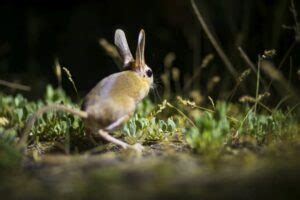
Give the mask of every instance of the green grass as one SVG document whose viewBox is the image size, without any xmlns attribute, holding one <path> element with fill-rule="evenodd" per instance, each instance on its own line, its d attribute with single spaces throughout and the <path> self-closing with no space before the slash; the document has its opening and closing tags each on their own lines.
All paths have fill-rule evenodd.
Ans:
<svg viewBox="0 0 300 200">
<path fill-rule="evenodd" d="M 69 198 L 77 199 L 86 198 L 95 198 L 100 194 L 105 198 L 117 199 L 121 196 L 127 199 L 147 197 L 155 198 L 161 195 L 179 197 L 189 196 L 216 197 L 245 197 L 245 190 L 251 197 L 252 193 L 248 189 L 254 186 L 260 191 L 256 195 L 271 195 L 271 185 L 276 188 L 275 194 L 296 195 L 295 191 L 286 192 L 287 188 L 294 188 L 298 182 L 296 178 L 299 173 L 300 128 L 299 117 L 295 110 L 289 109 L 268 110 L 258 104 L 256 110 L 254 104 L 232 104 L 224 102 L 212 102 L 211 106 L 204 108 L 195 103 L 179 97 L 169 101 L 165 100 L 156 106 L 148 99 L 144 100 L 138 107 L 136 112 L 123 128 L 115 132 L 115 136 L 120 137 L 128 143 L 142 142 L 146 149 L 142 156 L 128 150 L 122 150 L 95 138 L 97 144 L 87 139 L 81 119 L 62 112 L 48 112 L 38 120 L 31 132 L 28 144 L 28 150 L 25 155 L 17 150 L 16 145 L 25 122 L 28 116 L 39 108 L 50 103 L 59 103 L 78 108 L 79 106 L 68 98 L 63 90 L 48 86 L 44 99 L 35 102 L 29 101 L 20 95 L 14 96 L 0 94 L 0 192 L 18 191 L 9 194 L 14 198 L 24 197 L 47 198 L 61 197 L 65 195 Z M 214 188 L 224 188 L 215 194 Z M 52 196 L 47 196 L 47 192 L 51 192 Z"/>
</svg>

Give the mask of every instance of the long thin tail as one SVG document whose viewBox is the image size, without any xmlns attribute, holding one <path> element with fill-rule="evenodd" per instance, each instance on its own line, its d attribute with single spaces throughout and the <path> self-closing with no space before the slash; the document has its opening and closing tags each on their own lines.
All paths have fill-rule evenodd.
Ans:
<svg viewBox="0 0 300 200">
<path fill-rule="evenodd" d="M 63 105 L 54 104 L 52 105 L 48 105 L 43 107 L 38 110 L 27 119 L 24 129 L 23 129 L 21 138 L 18 143 L 17 146 L 17 147 L 22 148 L 26 145 L 28 136 L 30 131 L 32 128 L 36 120 L 46 112 L 51 111 L 62 111 L 67 112 L 80 117 L 83 118 L 87 118 L 88 116 L 89 115 L 85 112 L 74 108 L 70 108 Z"/>
</svg>

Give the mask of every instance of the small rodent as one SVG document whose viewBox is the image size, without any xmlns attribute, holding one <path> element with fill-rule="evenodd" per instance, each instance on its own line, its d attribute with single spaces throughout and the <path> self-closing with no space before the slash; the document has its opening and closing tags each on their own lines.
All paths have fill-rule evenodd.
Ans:
<svg viewBox="0 0 300 200">
<path fill-rule="evenodd" d="M 134 59 L 129 48 L 124 31 L 119 29 L 115 30 L 114 42 L 119 52 L 123 62 L 123 67 L 124 71 L 113 74 L 101 80 L 86 96 L 82 106 L 82 110 L 67 107 L 63 105 L 53 104 L 40 108 L 38 111 L 28 118 L 27 122 L 23 131 L 23 135 L 19 142 L 20 146 L 24 147 L 26 145 L 28 135 L 37 118 L 47 111 L 61 111 L 68 112 L 83 118 L 86 129 L 100 135 L 104 139 L 120 146 L 123 148 L 132 148 L 141 152 L 142 148 L 141 144 L 130 145 L 120 140 L 113 137 L 108 133 L 114 130 L 128 120 L 134 112 L 138 103 L 147 96 L 150 89 L 153 83 L 153 71 L 146 65 L 144 56 L 145 44 L 145 33 L 142 29 L 139 34 L 136 52 L 136 59 Z"/>
</svg>

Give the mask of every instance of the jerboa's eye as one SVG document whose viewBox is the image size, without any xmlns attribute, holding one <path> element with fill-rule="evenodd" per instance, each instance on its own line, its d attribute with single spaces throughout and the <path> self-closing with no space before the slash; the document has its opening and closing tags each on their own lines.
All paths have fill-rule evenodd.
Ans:
<svg viewBox="0 0 300 200">
<path fill-rule="evenodd" d="M 148 69 L 146 72 L 147 76 L 150 77 L 154 74 L 153 73 L 151 69 Z"/>
</svg>

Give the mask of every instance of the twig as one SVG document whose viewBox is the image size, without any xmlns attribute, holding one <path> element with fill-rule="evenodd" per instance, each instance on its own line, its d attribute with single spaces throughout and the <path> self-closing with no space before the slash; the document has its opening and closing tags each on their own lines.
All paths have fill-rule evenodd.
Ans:
<svg viewBox="0 0 300 200">
<path fill-rule="evenodd" d="M 30 91 L 32 89 L 28 86 L 16 83 L 9 82 L 4 80 L 0 80 L 0 85 L 2 85 L 10 88 L 15 89 L 26 91 Z"/>
<path fill-rule="evenodd" d="M 222 48 L 218 43 L 208 27 L 204 19 L 196 5 L 194 0 L 191 0 L 191 4 L 194 11 L 202 27 L 208 38 L 219 55 L 225 65 L 234 78 L 238 77 L 237 76 L 237 72 Z"/>
</svg>

